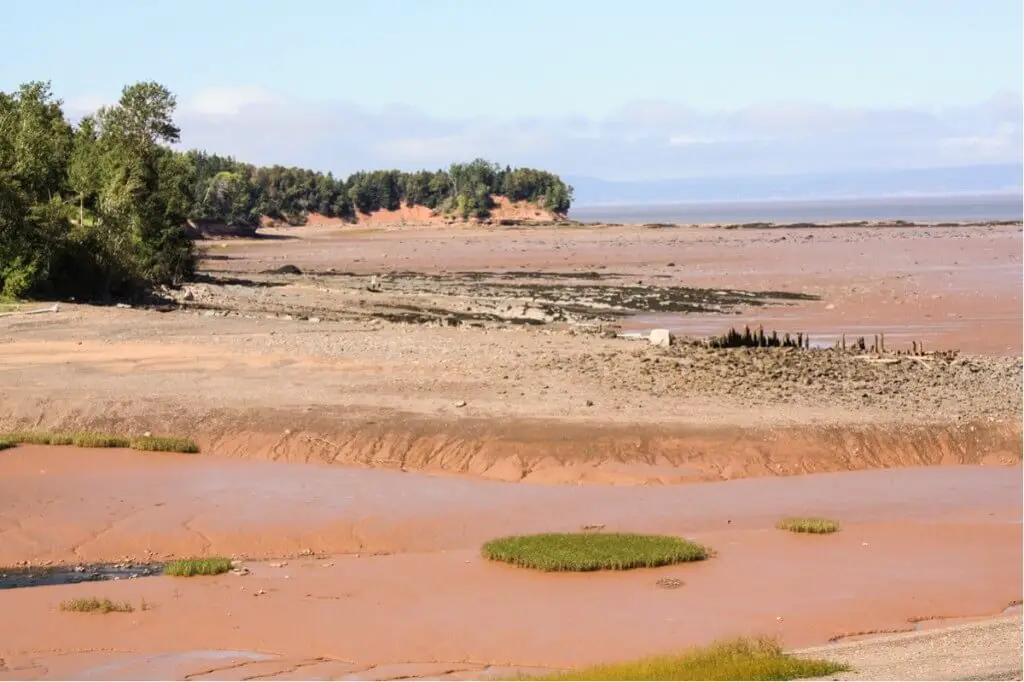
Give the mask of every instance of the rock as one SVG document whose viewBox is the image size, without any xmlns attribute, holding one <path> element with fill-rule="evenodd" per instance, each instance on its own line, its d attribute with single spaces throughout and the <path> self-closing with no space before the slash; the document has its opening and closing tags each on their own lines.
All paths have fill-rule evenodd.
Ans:
<svg viewBox="0 0 1024 682">
<path fill-rule="evenodd" d="M 650 333 L 649 338 L 651 345 L 661 347 L 668 347 L 672 345 L 674 338 L 671 332 L 666 329 L 653 329 Z"/>
<path fill-rule="evenodd" d="M 316 317 L 310 317 L 308 321 L 313 324 L 318 324 L 321 322 L 320 318 Z"/>
<path fill-rule="evenodd" d="M 464 407 L 467 405 L 466 401 L 462 400 L 460 400 L 455 403 L 455 407 L 460 408 Z"/>
</svg>

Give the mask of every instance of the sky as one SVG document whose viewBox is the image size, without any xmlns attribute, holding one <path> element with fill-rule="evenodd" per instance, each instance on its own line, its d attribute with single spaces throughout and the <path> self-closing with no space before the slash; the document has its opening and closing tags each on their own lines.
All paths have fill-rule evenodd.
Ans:
<svg viewBox="0 0 1024 682">
<path fill-rule="evenodd" d="M 561 173 L 613 179 L 645 179 L 948 166 L 1021 161 L 1022 0 L 525 0 L 309 0 L 297 5 L 274 0 L 55 0 L 32 2 L 0 0 L 7 30 L 0 46 L 0 90 L 10 90 L 28 80 L 49 80 L 72 118 L 116 99 L 124 84 L 155 79 L 177 94 L 183 143 L 261 164 L 299 165 L 346 174 L 365 167 L 434 168 L 480 156 L 505 164 L 538 166 Z"/>
</svg>

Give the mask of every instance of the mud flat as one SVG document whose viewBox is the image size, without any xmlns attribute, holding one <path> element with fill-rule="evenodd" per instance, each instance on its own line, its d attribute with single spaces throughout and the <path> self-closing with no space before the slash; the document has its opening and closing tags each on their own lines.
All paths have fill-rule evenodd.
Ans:
<svg viewBox="0 0 1024 682">
<path fill-rule="evenodd" d="M 202 448 L 197 455 L 22 446 L 0 451 L 0 563 L 14 577 L 0 593 L 0 610 L 27 615 L 0 623 L 0 678 L 328 678 L 501 677 L 658 653 L 737 634 L 775 634 L 791 648 L 1000 614 L 1021 596 L 1021 234 L 1019 226 L 728 230 L 565 227 L 437 230 L 434 226 L 414 229 L 315 227 L 275 232 L 272 239 L 208 241 L 201 281 L 134 308 L 61 304 L 58 312 L 0 317 L 0 430 L 97 430 L 130 437 L 147 432 L 193 438 Z M 478 546 L 497 535 L 581 529 L 679 534 L 709 544 L 718 554 L 700 565 L 609 574 L 539 575 L 483 562 Z M 627 336 L 655 324 L 698 335 L 757 325 L 811 335 L 811 349 L 715 349 L 691 342 L 660 348 Z M 217 553 L 243 562 L 238 575 L 183 579 L 151 575 L 165 559 Z M 773 525 L 787 515 L 825 515 L 841 521 L 841 533 L 814 538 L 782 534 Z M 59 611 L 62 600 L 91 596 L 153 606 L 128 613 L 80 614 Z M 865 336 L 868 349 L 832 348 L 843 337 Z M 659 589 L 662 576 L 681 581 L 679 590 Z"/>
<path fill-rule="evenodd" d="M 819 644 L 848 634 L 917 629 L 916 622 L 998 614 L 1021 595 L 1020 467 L 944 467 L 884 470 L 659 487 L 557 486 L 500 483 L 387 472 L 147 453 L 24 446 L 6 451 L 0 464 L 0 494 L 5 501 L 0 563 L 58 564 L 161 559 L 207 553 L 239 557 L 248 574 L 188 579 L 165 577 L 0 590 L 0 606 L 19 617 L 0 624 L 7 678 L 112 678 L 214 674 L 228 679 L 325 676 L 355 674 L 376 678 L 551 669 L 654 654 L 737 634 L 777 634 L 791 648 Z M 699 564 L 608 574 L 539 574 L 483 561 L 478 545 L 496 535 L 579 528 L 679 534 L 715 548 L 717 556 Z M 832 536 L 804 537 L 775 530 L 778 517 L 812 512 L 842 520 L 843 530 Z M 60 601 L 93 595 L 151 606 L 146 611 L 103 615 L 61 613 Z M 681 580 L 679 589 L 661 590 L 656 581 L 667 576 Z"/>
</svg>

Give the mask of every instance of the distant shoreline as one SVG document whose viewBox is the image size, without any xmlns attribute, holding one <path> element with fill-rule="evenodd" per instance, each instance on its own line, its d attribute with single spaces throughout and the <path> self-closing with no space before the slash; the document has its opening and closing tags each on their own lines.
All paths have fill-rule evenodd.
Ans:
<svg viewBox="0 0 1024 682">
<path fill-rule="evenodd" d="M 857 199 L 843 198 L 804 200 L 785 199 L 717 201 L 634 204 L 573 205 L 568 217 L 578 222 L 636 224 L 656 223 L 697 225 L 712 224 L 784 223 L 788 224 L 811 223 L 859 223 L 863 222 L 941 224 L 986 223 L 1024 220 L 1024 195 L 1018 192 L 902 197 L 884 197 Z"/>
<path fill-rule="evenodd" d="M 705 223 L 667 222 L 637 223 L 598 221 L 570 221 L 572 225 L 586 227 L 636 227 L 654 229 L 679 229 L 692 228 L 733 230 L 738 229 L 808 229 L 867 228 L 936 228 L 1003 227 L 1024 226 L 1024 221 L 1020 220 L 945 221 L 865 220 L 860 221 L 823 221 L 779 222 L 758 221 L 745 223 L 711 222 Z"/>
</svg>

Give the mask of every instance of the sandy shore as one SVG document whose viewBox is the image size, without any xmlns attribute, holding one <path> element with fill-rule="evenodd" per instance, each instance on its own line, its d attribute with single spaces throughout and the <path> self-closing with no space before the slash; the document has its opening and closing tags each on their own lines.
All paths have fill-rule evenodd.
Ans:
<svg viewBox="0 0 1024 682">
<path fill-rule="evenodd" d="M 376 679 L 497 677 L 660 653 L 739 634 L 776 634 L 791 649 L 839 641 L 835 656 L 855 656 L 867 676 L 963 678 L 1011 670 L 1004 625 L 907 645 L 906 668 L 884 668 L 887 643 L 859 654 L 863 633 L 918 630 L 998 616 L 1021 597 L 1021 231 L 1016 227 L 735 230 L 609 228 L 270 230 L 264 239 L 211 242 L 201 281 L 173 294 L 174 304 L 120 308 L 63 304 L 57 313 L 0 317 L 0 429 L 95 429 L 130 435 L 147 431 L 192 437 L 203 447 L 200 456 L 20 446 L 0 454 L 0 545 L 1 587 L 60 565 L 63 584 L 0 589 L 0 610 L 21 616 L 0 623 L 0 678 Z M 698 565 L 606 575 L 537 575 L 480 559 L 479 544 L 498 535 L 584 528 L 683 535 L 715 547 L 718 556 Z M 697 335 L 756 325 L 810 334 L 811 350 L 716 350 L 686 343 L 660 349 L 627 334 L 657 326 Z M 69 582 L 111 562 L 145 563 L 207 553 L 237 558 L 244 574 L 189 580 L 150 576 L 103 582 Z M 844 530 L 831 537 L 798 537 L 773 528 L 786 515 L 824 515 L 840 520 Z M 100 616 L 60 612 L 60 601 L 88 595 L 124 600 L 149 608 Z M 933 667 L 953 645 L 979 652 L 971 669 Z M 829 349 L 844 337 L 866 336 L 867 349 Z M 655 585 L 665 575 L 684 582 L 676 591 Z M 983 650 L 998 656 L 998 669 L 981 665 Z"/>
</svg>

